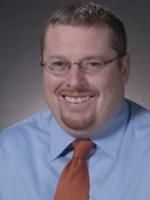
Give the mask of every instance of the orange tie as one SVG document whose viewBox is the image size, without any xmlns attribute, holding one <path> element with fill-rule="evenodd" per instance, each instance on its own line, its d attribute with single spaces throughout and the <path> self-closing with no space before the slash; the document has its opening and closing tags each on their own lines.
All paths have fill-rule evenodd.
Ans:
<svg viewBox="0 0 150 200">
<path fill-rule="evenodd" d="M 88 200 L 89 196 L 89 178 L 88 169 L 86 163 L 86 157 L 90 151 L 94 146 L 94 142 L 93 144 L 89 139 L 84 139 L 80 140 L 77 140 L 72 143 L 73 149 L 74 147 L 74 152 L 73 157 L 66 166 L 63 171 L 60 178 L 56 191 L 55 196 L 55 200 Z"/>
</svg>

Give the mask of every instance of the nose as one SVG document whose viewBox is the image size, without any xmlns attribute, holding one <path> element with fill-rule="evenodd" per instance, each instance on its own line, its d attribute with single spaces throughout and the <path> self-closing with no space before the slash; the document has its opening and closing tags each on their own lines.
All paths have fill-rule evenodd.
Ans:
<svg viewBox="0 0 150 200">
<path fill-rule="evenodd" d="M 86 76 L 79 68 L 78 64 L 74 63 L 70 68 L 70 69 L 66 77 L 65 76 L 66 80 L 67 87 L 71 87 L 74 88 L 79 87 L 83 87 L 87 86 L 87 83 Z"/>
</svg>

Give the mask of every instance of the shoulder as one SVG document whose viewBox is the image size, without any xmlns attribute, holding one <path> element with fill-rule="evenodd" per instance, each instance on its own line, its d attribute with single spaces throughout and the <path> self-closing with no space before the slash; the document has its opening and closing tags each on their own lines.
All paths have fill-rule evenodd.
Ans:
<svg viewBox="0 0 150 200">
<path fill-rule="evenodd" d="M 150 118 L 150 109 L 146 108 L 139 104 L 133 101 L 127 99 L 127 104 L 128 102 L 130 112 L 133 118 L 134 117 L 140 117 L 141 118 L 143 116 L 147 118 Z"/>
<path fill-rule="evenodd" d="M 36 177 L 40 176 L 41 181 L 42 172 L 45 171 L 47 165 L 49 153 L 49 139 L 50 131 L 48 131 L 52 118 L 52 114 L 47 110 L 34 114 L 28 118 L 2 131 L 0 135 L 0 178 L 0 195 L 8 196 L 7 195 L 12 195 L 16 188 L 16 193 L 13 194 L 19 194 L 17 188 L 23 189 L 23 186 L 28 184 L 34 180 L 39 179 Z M 41 165 L 43 170 L 41 171 Z"/>
<path fill-rule="evenodd" d="M 138 177 L 139 181 L 141 181 L 142 185 L 145 185 L 146 181 L 148 185 L 150 181 L 150 173 L 149 175 L 150 158 L 150 112 L 149 110 L 134 102 L 127 100 L 128 107 L 129 111 L 129 115 L 128 120 L 123 138 L 122 143 L 120 154 L 121 160 L 121 165 L 126 166 L 126 169 L 129 173 L 135 175 L 131 177 Z"/>
<path fill-rule="evenodd" d="M 149 155 L 150 151 L 150 110 L 149 110 L 134 102 L 130 101 L 128 101 L 129 109 L 129 118 L 127 130 L 128 134 L 132 148 L 136 146 L 137 152 L 140 151 L 146 156 Z M 144 154 L 147 152 L 149 154 Z"/>
<path fill-rule="evenodd" d="M 144 129 L 148 128 L 150 131 L 150 110 L 132 101 L 128 100 L 127 100 L 129 107 L 129 119 L 131 123 L 132 123 L 134 127 L 138 128 L 142 128 Z"/>
<path fill-rule="evenodd" d="M 49 134 L 48 129 L 48 125 L 51 120 L 52 116 L 51 112 L 49 110 L 46 110 L 36 113 L 29 117 L 7 128 L 1 131 L 0 136 L 0 147 L 5 146 L 5 149 L 7 145 L 10 149 L 10 147 L 14 146 L 14 148 L 18 147 L 20 144 L 20 146 L 25 143 L 30 143 L 39 139 L 40 139 L 40 137 L 44 138 L 45 137 Z"/>
</svg>

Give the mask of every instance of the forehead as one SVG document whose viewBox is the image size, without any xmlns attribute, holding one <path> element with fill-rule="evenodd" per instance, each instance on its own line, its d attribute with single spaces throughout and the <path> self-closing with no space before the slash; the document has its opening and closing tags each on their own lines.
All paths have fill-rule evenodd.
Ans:
<svg viewBox="0 0 150 200">
<path fill-rule="evenodd" d="M 91 27 L 79 26 L 61 25 L 58 25 L 54 26 L 50 26 L 47 31 L 45 36 L 44 53 L 57 53 L 61 52 L 66 53 L 71 51 L 72 54 L 87 52 L 87 53 L 93 51 L 104 51 L 109 48 L 110 50 L 111 46 L 110 43 L 111 35 L 111 31 L 106 27 Z"/>
<path fill-rule="evenodd" d="M 94 26 L 89 26 L 91 27 L 85 26 L 81 26 L 63 25 L 56 25 L 54 26 L 49 26 L 49 28 L 47 29 L 45 37 L 46 41 L 56 38 L 57 39 L 64 39 L 69 36 L 71 37 L 74 39 L 78 39 L 82 38 L 83 39 L 84 37 L 84 40 L 89 39 L 87 40 L 92 39 L 96 37 L 98 39 L 99 37 L 99 39 L 103 37 L 103 39 L 105 38 L 109 39 L 111 35 L 111 32 L 109 28 L 105 26 L 104 25 L 100 27 Z M 73 38 L 74 37 L 72 36 L 76 36 L 76 37 Z M 78 35 L 80 37 L 77 37 Z"/>
</svg>

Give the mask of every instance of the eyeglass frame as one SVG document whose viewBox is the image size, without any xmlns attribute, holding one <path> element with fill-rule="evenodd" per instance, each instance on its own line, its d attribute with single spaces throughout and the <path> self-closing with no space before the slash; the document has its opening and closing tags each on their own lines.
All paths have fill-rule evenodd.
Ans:
<svg viewBox="0 0 150 200">
<path fill-rule="evenodd" d="M 66 66 L 65 70 L 64 71 L 62 70 L 61 72 L 61 69 L 58 73 L 58 71 L 56 72 L 50 71 L 50 70 L 47 66 L 48 61 L 44 63 L 42 61 L 40 64 L 47 72 L 56 76 L 62 76 L 66 74 L 68 74 L 66 73 L 70 70 L 71 66 L 75 64 L 76 66 L 77 64 L 79 68 L 82 73 L 87 74 L 95 74 L 101 72 L 105 67 L 105 66 L 110 64 L 121 57 L 125 56 L 127 54 L 125 53 L 123 54 L 119 54 L 108 60 L 104 61 L 98 64 L 102 65 L 101 66 L 100 68 L 92 72 L 86 71 L 86 70 L 83 66 L 82 64 L 84 64 L 82 63 L 89 60 L 87 58 L 80 60 L 82 61 L 76 62 L 72 62 L 66 59 L 64 59 Z M 98 56 L 96 57 L 91 57 L 91 61 L 93 59 L 99 58 Z M 56 60 L 56 58 L 59 59 L 57 58 L 61 59 L 58 57 L 54 57 Z"/>
</svg>

